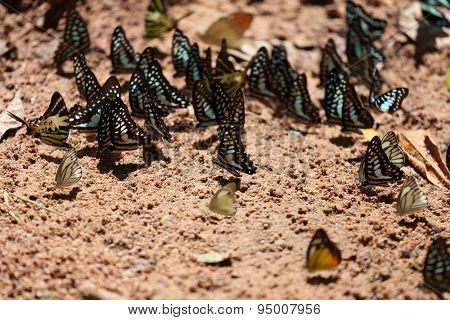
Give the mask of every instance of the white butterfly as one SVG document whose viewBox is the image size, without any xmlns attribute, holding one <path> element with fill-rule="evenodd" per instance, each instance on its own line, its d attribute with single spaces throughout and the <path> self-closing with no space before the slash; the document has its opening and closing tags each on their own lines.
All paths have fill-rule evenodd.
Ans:
<svg viewBox="0 0 450 320">
<path fill-rule="evenodd" d="M 235 192 L 237 187 L 236 183 L 232 182 L 225 185 L 220 190 L 215 193 L 208 206 L 210 210 L 227 216 L 232 216 L 236 214 L 235 201 L 236 203 L 235 196 Z"/>
<path fill-rule="evenodd" d="M 54 184 L 56 188 L 64 188 L 73 185 L 79 181 L 82 175 L 82 171 L 81 167 L 78 162 L 76 153 L 74 149 L 70 149 L 65 153 L 56 173 Z"/>
<path fill-rule="evenodd" d="M 426 196 L 416 183 L 414 177 L 409 176 L 406 180 L 399 194 L 397 202 L 397 214 L 402 215 L 408 214 L 414 212 L 424 209 L 428 206 L 428 201 Z"/>
</svg>

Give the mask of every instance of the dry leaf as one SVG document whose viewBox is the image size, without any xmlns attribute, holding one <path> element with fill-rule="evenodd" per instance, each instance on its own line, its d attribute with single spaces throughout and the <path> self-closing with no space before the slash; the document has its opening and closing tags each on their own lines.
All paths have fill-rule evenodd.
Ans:
<svg viewBox="0 0 450 320">
<path fill-rule="evenodd" d="M 450 172 L 446 167 L 438 147 L 432 140 L 426 130 L 415 130 L 409 131 L 401 132 L 399 142 L 401 147 L 405 153 L 408 160 L 413 167 L 418 172 L 434 185 L 439 186 L 444 186 L 450 189 Z"/>
<path fill-rule="evenodd" d="M 15 129 L 21 127 L 23 124 L 15 120 L 8 115 L 7 112 L 8 111 L 14 114 L 20 118 L 24 118 L 24 108 L 22 103 L 20 89 L 15 95 L 13 99 L 10 103 L 6 110 L 3 111 L 0 115 L 0 139 L 3 138 L 4 134 L 9 130 Z"/>
<path fill-rule="evenodd" d="M 199 35 L 202 40 L 212 44 L 221 45 L 222 39 L 226 39 L 228 46 L 231 48 L 239 49 L 242 43 L 243 37 L 244 32 L 249 28 L 251 24 L 253 19 L 253 15 L 243 12 L 236 12 L 227 16 L 220 18 L 209 27 L 204 34 Z"/>
</svg>

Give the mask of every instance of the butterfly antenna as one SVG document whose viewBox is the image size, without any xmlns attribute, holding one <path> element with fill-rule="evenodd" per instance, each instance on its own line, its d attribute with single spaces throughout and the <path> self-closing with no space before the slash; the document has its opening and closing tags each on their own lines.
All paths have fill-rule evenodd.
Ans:
<svg viewBox="0 0 450 320">
<path fill-rule="evenodd" d="M 29 127 L 28 123 L 19 117 L 8 111 L 7 112 L 8 116 L 9 116 L 15 120 L 21 123 L 27 127 L 28 129 Z"/>
</svg>

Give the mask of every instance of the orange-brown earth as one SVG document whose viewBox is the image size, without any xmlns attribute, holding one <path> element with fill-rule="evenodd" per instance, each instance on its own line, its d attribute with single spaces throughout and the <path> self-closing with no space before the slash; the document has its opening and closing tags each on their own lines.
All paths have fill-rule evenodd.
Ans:
<svg viewBox="0 0 450 320">
<path fill-rule="evenodd" d="M 101 162 L 95 156 L 96 141 L 76 132 L 68 138 L 78 153 L 84 176 L 73 190 L 55 191 L 52 184 L 62 153 L 26 135 L 24 127 L 0 144 L 0 189 L 21 194 L 42 203 L 54 212 L 49 212 L 17 201 L 13 206 L 25 223 L 19 224 L 8 214 L 5 203 L 0 202 L 0 298 L 68 299 L 85 297 L 79 286 L 87 281 L 93 286 L 133 299 L 236 299 L 434 299 L 437 295 L 422 287 L 422 266 L 428 246 L 437 235 L 447 237 L 450 223 L 448 190 L 437 188 L 418 176 L 418 183 L 428 196 L 430 208 L 408 217 L 400 217 L 392 212 L 401 183 L 362 191 L 354 178 L 367 143 L 361 135 L 340 133 L 339 127 L 303 125 L 288 118 L 276 118 L 268 108 L 252 100 L 246 100 L 247 152 L 258 166 L 256 175 L 242 177 L 237 197 L 238 213 L 230 219 L 210 212 L 205 205 L 230 175 L 211 164 L 217 142 L 209 147 L 206 142 L 214 133 L 214 129 L 194 130 L 193 109 L 175 111 L 166 119 L 173 130 L 174 144 L 158 143 L 163 158 L 144 167 L 139 150 L 123 154 L 115 163 Z M 222 15 L 241 9 L 256 15 L 246 35 L 250 39 L 264 41 L 282 39 L 301 48 L 290 46 L 289 59 L 296 69 L 307 74 L 309 91 L 316 105 L 323 96 L 323 89 L 317 89 L 320 48 L 333 36 L 341 53 L 345 50 L 344 1 L 335 1 L 337 6 L 306 5 L 294 0 L 266 0 L 263 4 L 248 6 L 245 1 L 211 1 L 201 0 L 175 6 L 170 10 L 177 17 L 192 9 L 196 12 L 178 25 L 194 41 L 200 41 L 197 34 Z M 399 45 L 391 39 L 397 34 L 396 21 L 399 10 L 410 2 L 389 0 L 361 1 L 374 16 L 388 19 L 389 25 L 382 39 L 386 61 L 382 72 L 390 87 L 407 86 L 411 91 L 401 110 L 394 115 L 376 115 L 380 133 L 425 128 L 440 145 L 449 144 L 449 98 L 444 79 L 450 51 L 448 47 L 426 54 L 422 65 L 415 67 L 414 44 Z M 57 31 L 42 32 L 34 25 L 41 25 L 48 5 L 44 4 L 20 15 L 12 14 L 0 6 L 0 34 L 17 48 L 17 59 L 0 58 L 0 110 L 6 108 L 16 92 L 21 89 L 27 119 L 33 118 L 45 111 L 53 91 L 59 91 L 69 106 L 82 102 L 74 81 L 57 75 L 51 58 L 62 36 L 64 21 L 60 23 Z M 88 1 L 77 8 L 88 23 L 93 49 L 86 57 L 101 82 L 106 80 L 110 73 L 109 49 L 110 36 L 115 26 L 122 25 L 135 49 L 140 51 L 150 45 L 170 53 L 171 33 L 156 41 L 143 38 L 146 1 Z M 306 251 L 310 239 L 317 228 L 324 228 L 342 251 L 343 261 L 335 271 L 311 274 L 304 268 Z M 209 251 L 230 252 L 231 266 L 210 266 L 199 263 L 196 256 Z M 164 73 L 172 81 L 173 68 L 168 57 L 163 61 Z M 182 87 L 185 80 L 176 78 L 175 85 Z M 411 167 L 405 167 L 406 174 L 415 174 Z M 202 50 L 208 45 L 200 42 Z M 313 50 L 300 49 L 313 46 Z"/>
</svg>

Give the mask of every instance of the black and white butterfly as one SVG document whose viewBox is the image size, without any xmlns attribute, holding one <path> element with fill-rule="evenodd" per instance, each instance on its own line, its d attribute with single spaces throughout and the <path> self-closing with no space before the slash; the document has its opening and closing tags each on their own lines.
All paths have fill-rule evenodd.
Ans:
<svg viewBox="0 0 450 320">
<path fill-rule="evenodd" d="M 82 175 L 82 171 L 81 167 L 78 162 L 76 151 L 74 149 L 70 149 L 65 153 L 59 166 L 55 177 L 54 184 L 55 188 L 65 188 L 70 186 L 78 182 Z"/>
<path fill-rule="evenodd" d="M 359 131 L 359 129 L 372 128 L 374 125 L 374 119 L 372 116 L 364 106 L 359 97 L 355 89 L 354 85 L 347 81 L 347 84 L 345 92 L 344 104 L 342 124 L 342 131 Z"/>
<path fill-rule="evenodd" d="M 245 104 L 243 90 L 239 88 L 234 95 L 230 96 L 226 91 L 224 86 L 219 81 L 215 81 L 212 86 L 213 96 L 213 104 L 214 112 L 216 116 L 216 120 L 219 125 L 223 124 L 238 125 L 243 129 L 245 122 Z"/>
<path fill-rule="evenodd" d="M 111 48 L 110 55 L 113 71 L 113 73 L 129 73 L 133 72 L 137 65 L 140 59 L 139 54 L 134 52 L 134 50 L 130 44 L 122 27 L 119 26 L 114 29 L 111 40 Z"/>
<path fill-rule="evenodd" d="M 387 25 L 386 20 L 374 18 L 364 10 L 362 6 L 355 4 L 353 1 L 347 0 L 346 5 L 346 14 L 347 24 L 351 25 L 355 23 L 358 23 L 363 31 L 364 31 L 365 35 L 372 39 L 377 39 L 381 37 Z"/>
<path fill-rule="evenodd" d="M 241 172 L 251 175 L 256 172 L 256 168 L 246 153 L 241 138 L 241 125 L 233 125 L 225 124 L 223 125 L 219 125 L 218 134 L 220 141 L 218 149 L 217 157 L 213 159 L 213 163 L 228 171 L 235 176 L 239 177 Z"/>
<path fill-rule="evenodd" d="M 326 45 L 322 50 L 322 59 L 320 63 L 320 72 L 319 79 L 320 77 L 320 82 L 319 86 L 325 86 L 327 80 L 327 76 L 330 71 L 334 69 L 339 73 L 344 73 L 348 76 L 350 76 L 350 70 L 347 66 L 342 60 L 337 52 L 335 43 L 333 39 L 329 39 Z"/>
<path fill-rule="evenodd" d="M 83 53 L 89 50 L 90 46 L 90 41 L 88 31 L 85 23 L 79 14 L 75 9 L 71 9 L 71 10 L 67 12 L 65 29 L 63 39 L 60 43 L 55 53 L 54 60 L 57 67 L 60 68 L 63 63 L 67 60 L 71 59 L 79 53 Z"/>
<path fill-rule="evenodd" d="M 160 105 L 158 100 L 153 92 L 148 87 L 145 81 L 145 78 L 141 70 L 135 70 L 131 78 L 130 85 L 130 94 L 129 99 L 133 114 L 139 113 L 145 120 L 146 127 L 150 130 L 153 136 L 162 138 L 170 142 L 172 141 L 172 137 L 167 127 L 162 118 L 162 113 L 164 114 L 165 111 L 164 106 Z"/>
<path fill-rule="evenodd" d="M 403 167 L 405 164 L 405 156 L 403 151 L 400 147 L 397 135 L 392 131 L 390 131 L 384 135 L 381 141 L 383 149 L 390 162 L 399 168 Z"/>
<path fill-rule="evenodd" d="M 158 61 L 155 59 L 149 63 L 149 69 L 140 68 L 143 72 L 148 86 L 150 90 L 154 90 L 157 98 L 161 104 L 167 107 L 178 108 L 186 108 L 189 103 L 185 95 L 181 93 L 178 89 L 171 85 L 164 75 L 161 67 Z"/>
<path fill-rule="evenodd" d="M 384 184 L 396 180 L 400 180 L 404 174 L 399 168 L 389 161 L 388 157 L 383 149 L 381 139 L 377 136 L 372 138 L 369 144 L 365 155 L 362 160 L 359 171 L 359 180 L 363 186 L 378 185 Z"/>
<path fill-rule="evenodd" d="M 118 153 L 137 149 L 142 145 L 148 143 L 151 139 L 150 135 L 138 126 L 131 117 L 127 107 L 120 98 L 116 98 L 112 103 L 110 99 L 105 99 L 105 106 L 100 118 L 98 133 L 98 155 L 107 148 L 113 153 Z"/>
<path fill-rule="evenodd" d="M 428 250 L 424 264 L 423 271 L 423 275 L 425 284 L 438 294 L 441 299 L 443 299 L 442 293 L 446 292 L 450 292 L 450 258 L 449 249 L 446 238 L 438 237 L 433 241 Z"/>
<path fill-rule="evenodd" d="M 307 79 L 305 74 L 298 74 L 292 81 L 289 85 L 289 89 L 288 94 L 283 100 L 285 104 L 290 115 L 300 120 L 315 123 L 320 123 L 319 111 L 314 105 L 311 100 L 307 87 Z"/>
<path fill-rule="evenodd" d="M 191 49 L 191 46 L 188 38 L 184 35 L 182 31 L 176 28 L 173 35 L 172 44 L 172 62 L 174 66 L 176 72 L 174 77 L 180 77 L 186 75 Z"/>
<path fill-rule="evenodd" d="M 419 187 L 413 176 L 409 176 L 406 180 L 401 189 L 398 197 L 397 202 L 396 210 L 397 214 L 402 215 L 408 214 L 424 209 L 428 206 L 428 201 L 426 196 L 423 191 Z"/>
<path fill-rule="evenodd" d="M 265 47 L 261 47 L 253 58 L 250 62 L 248 68 L 250 72 L 249 76 L 247 77 L 247 81 L 250 92 L 258 96 L 265 96 L 274 98 L 276 97 L 271 88 L 272 78 L 271 80 L 270 65 L 270 60 L 268 52 Z"/>
<path fill-rule="evenodd" d="M 287 58 L 287 53 L 285 47 L 282 45 L 278 45 L 273 47 L 272 52 L 270 63 L 270 70 L 272 78 L 273 90 L 278 97 L 284 97 L 288 94 L 289 90 L 289 85 L 292 80 L 297 74 L 295 70 L 291 66 Z"/>
<path fill-rule="evenodd" d="M 74 57 L 73 61 L 75 77 L 77 86 L 80 93 L 88 102 L 92 99 L 93 95 L 99 91 L 101 87 L 94 73 L 90 69 L 87 64 L 84 54 L 80 53 Z"/>
<path fill-rule="evenodd" d="M 94 94 L 84 109 L 80 105 L 75 105 L 71 111 L 69 117 L 69 122 L 73 128 L 83 132 L 96 132 L 97 130 L 100 119 L 102 113 L 102 109 L 106 99 L 113 101 L 120 97 L 121 93 L 120 88 L 120 84 L 117 78 L 113 76 L 111 76 L 102 87 L 101 90 Z"/>
<path fill-rule="evenodd" d="M 400 108 L 404 99 L 408 96 L 409 92 L 408 88 L 401 87 L 392 89 L 378 96 L 375 96 L 374 89 L 374 84 L 375 80 L 374 78 L 370 89 L 368 105 L 373 108 L 382 112 L 387 112 L 392 114 Z"/>
<path fill-rule="evenodd" d="M 445 8 L 450 9 L 450 4 L 448 0 L 421 0 L 420 3 L 422 13 L 427 22 L 434 26 L 441 28 L 450 28 L 450 21 L 446 18 L 445 14 L 438 9 L 437 6 L 440 6 Z"/>
</svg>

